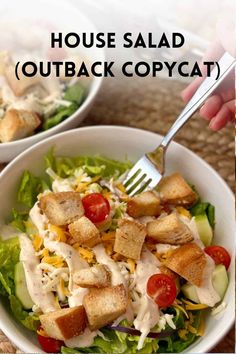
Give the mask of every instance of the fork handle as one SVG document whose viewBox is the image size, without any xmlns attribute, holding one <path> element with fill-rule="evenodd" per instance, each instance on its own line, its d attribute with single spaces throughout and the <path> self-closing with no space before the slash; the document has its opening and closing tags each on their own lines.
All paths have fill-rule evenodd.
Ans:
<svg viewBox="0 0 236 354">
<path fill-rule="evenodd" d="M 193 96 L 183 110 L 169 130 L 163 139 L 161 145 L 165 149 L 177 133 L 182 127 L 191 117 L 197 110 L 198 108 L 202 106 L 205 101 L 212 93 L 224 79 L 231 70 L 236 64 L 236 59 L 232 57 L 229 53 L 225 53 L 220 59 L 218 63 L 220 68 L 220 77 L 216 80 L 217 75 L 218 71 L 216 67 L 213 68 L 209 77 L 206 77 Z"/>
</svg>

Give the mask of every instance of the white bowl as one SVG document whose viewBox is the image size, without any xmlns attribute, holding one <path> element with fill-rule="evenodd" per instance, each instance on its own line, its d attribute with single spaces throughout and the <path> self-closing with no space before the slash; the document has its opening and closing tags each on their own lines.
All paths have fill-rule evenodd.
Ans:
<svg viewBox="0 0 236 354">
<path fill-rule="evenodd" d="M 12 7 L 12 3 L 7 0 L 1 0 L 0 5 L 0 20 L 4 22 L 14 22 L 19 23 L 25 19 L 33 23 L 37 23 L 41 20 L 47 25 L 51 23 L 64 33 L 73 32 L 79 33 L 83 32 L 92 33 L 98 33 L 92 22 L 78 10 L 78 7 L 74 7 L 71 3 L 64 0 L 53 0 L 49 1 L 45 0 L 39 0 L 36 2 L 31 2 L 27 0 L 22 0 L 20 3 L 16 2 Z M 91 85 L 86 98 L 82 104 L 72 115 L 56 126 L 48 130 L 23 139 L 8 143 L 0 143 L 0 162 L 7 162 L 11 160 L 29 147 L 42 140 L 50 136 L 63 131 L 77 127 L 88 113 L 91 108 L 102 82 L 102 78 L 98 77 L 94 77 L 91 81 Z M 83 46 L 79 46 L 78 50 L 72 53 L 76 54 L 79 52 L 83 57 L 87 58 L 89 62 L 100 61 L 104 62 L 104 50 L 94 47 L 87 49 L 83 48 Z M 48 43 L 50 43 L 50 36 L 48 39 Z"/>
<path fill-rule="evenodd" d="M 41 173 L 43 169 L 43 157 L 51 146 L 55 146 L 56 154 L 67 156 L 101 154 L 111 158 L 123 160 L 127 155 L 134 162 L 145 153 L 156 147 L 161 142 L 161 136 L 147 131 L 123 127 L 107 126 L 81 128 L 56 135 L 41 142 L 27 150 L 10 163 L 0 176 L 0 188 L 2 207 L 0 213 L 0 225 L 9 214 L 11 209 L 15 204 L 16 192 L 22 172 L 27 169 L 35 173 Z M 199 339 L 187 349 L 187 353 L 202 353 L 207 352 L 225 335 L 232 325 L 234 320 L 234 245 L 235 241 L 234 230 L 234 200 L 232 192 L 218 174 L 204 161 L 183 146 L 173 142 L 169 148 L 167 156 L 167 174 L 173 171 L 180 171 L 189 181 L 195 185 L 203 200 L 212 202 L 216 208 L 216 232 L 214 243 L 223 245 L 231 252 L 232 260 L 229 271 L 230 275 L 230 283 L 224 299 L 227 305 L 226 309 L 216 317 L 209 316 L 207 320 L 206 333 L 204 337 Z M 19 325 L 3 305 L 0 305 L 0 326 L 4 333 L 25 353 L 41 352 L 35 335 Z"/>
</svg>

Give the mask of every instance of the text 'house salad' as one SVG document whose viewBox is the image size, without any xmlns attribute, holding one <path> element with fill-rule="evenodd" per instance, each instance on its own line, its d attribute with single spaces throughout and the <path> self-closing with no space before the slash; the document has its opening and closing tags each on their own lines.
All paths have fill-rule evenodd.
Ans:
<svg viewBox="0 0 236 354">
<path fill-rule="evenodd" d="M 227 305 L 222 301 L 228 285 L 227 269 L 230 263 L 230 256 L 222 246 L 212 245 L 214 230 L 214 207 L 209 203 L 201 201 L 196 191 L 188 184 L 179 172 L 163 178 L 156 190 L 149 190 L 133 197 L 128 196 L 122 183 L 125 175 L 132 165 L 128 162 L 120 162 L 101 157 L 81 157 L 74 158 L 56 157 L 51 150 L 45 158 L 47 165 L 45 178 L 36 177 L 26 170 L 22 178 L 18 193 L 18 201 L 23 205 L 20 210 L 13 210 L 13 221 L 0 229 L 0 293 L 8 299 L 14 316 L 26 327 L 37 332 L 39 343 L 45 352 L 78 353 L 146 353 L 181 352 L 199 337 L 204 335 L 205 310 L 211 308 L 214 315 Z"/>
</svg>

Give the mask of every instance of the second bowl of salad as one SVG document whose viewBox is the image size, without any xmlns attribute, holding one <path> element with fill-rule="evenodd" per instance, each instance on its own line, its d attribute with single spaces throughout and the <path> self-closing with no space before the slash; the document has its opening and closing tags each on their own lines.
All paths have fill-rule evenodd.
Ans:
<svg viewBox="0 0 236 354">
<path fill-rule="evenodd" d="M 69 49 L 64 44 L 63 48 L 50 48 L 50 37 L 52 32 L 62 32 L 63 36 L 69 32 L 81 33 L 83 31 L 90 33 L 97 33 L 94 25 L 76 7 L 62 0 L 49 2 L 41 0 L 36 4 L 29 5 L 25 0 L 22 4 L 16 4 L 14 11 L 8 12 L 9 4 L 6 0 L 1 3 L 1 24 L 2 34 L 0 44 L 0 162 L 8 162 L 28 147 L 45 138 L 58 132 L 76 127 L 85 117 L 92 105 L 100 87 L 102 79 L 98 77 L 75 76 L 71 77 L 66 76 L 64 71 L 60 70 L 59 76 L 53 66 L 50 76 L 46 77 L 39 74 L 31 78 L 21 77 L 17 80 L 15 74 L 15 66 L 17 62 L 32 61 L 36 63 L 43 62 L 44 73 L 47 72 L 47 62 L 74 62 L 77 68 L 84 63 L 89 69 L 89 63 L 96 61 L 104 61 L 104 49 L 93 48 L 87 49 L 81 45 L 79 48 Z M 25 5 L 28 10 L 22 13 L 20 9 Z M 50 17 L 56 8 L 56 18 Z M 47 13 L 43 10 L 47 7 Z"/>
</svg>

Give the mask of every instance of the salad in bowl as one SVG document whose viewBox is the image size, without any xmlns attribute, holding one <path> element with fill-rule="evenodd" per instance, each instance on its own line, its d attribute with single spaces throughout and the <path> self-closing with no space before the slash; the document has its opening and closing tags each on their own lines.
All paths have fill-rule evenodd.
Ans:
<svg viewBox="0 0 236 354">
<path fill-rule="evenodd" d="M 39 177 L 25 170 L 18 191 L 18 207 L 12 210 L 12 219 L 0 229 L 0 293 L 7 301 L 15 318 L 24 326 L 35 332 L 40 345 L 45 352 L 78 353 L 148 353 L 181 352 L 204 334 L 206 316 L 213 316 L 225 309 L 224 295 L 228 286 L 228 269 L 231 257 L 225 248 L 214 243 L 214 231 L 215 219 L 214 206 L 207 201 L 202 201 L 195 187 L 178 171 L 164 177 L 156 189 L 146 191 L 131 197 L 126 192 L 123 182 L 131 164 L 128 160 L 122 162 L 99 156 L 56 157 L 51 149 L 45 157 L 45 176 Z"/>
</svg>

